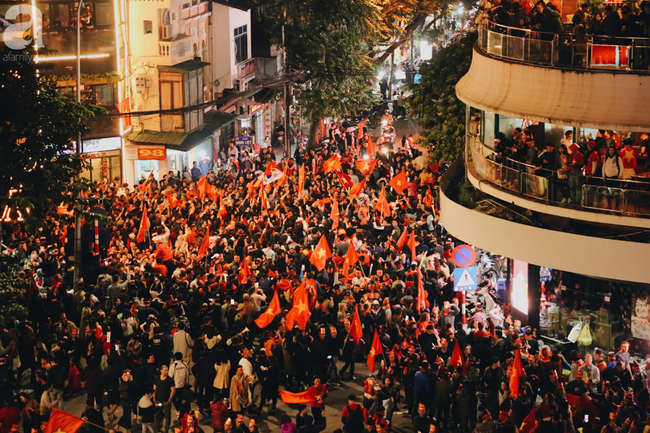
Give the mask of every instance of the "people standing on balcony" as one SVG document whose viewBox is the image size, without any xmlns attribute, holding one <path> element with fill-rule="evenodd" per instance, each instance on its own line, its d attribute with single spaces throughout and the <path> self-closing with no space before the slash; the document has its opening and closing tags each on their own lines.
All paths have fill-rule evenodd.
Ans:
<svg viewBox="0 0 650 433">
<path fill-rule="evenodd" d="M 602 34 L 610 36 L 616 36 L 620 35 L 621 29 L 621 20 L 618 12 L 614 10 L 613 6 L 607 5 L 604 10 L 605 12 L 605 17 L 603 21 L 603 25 L 601 29 Z"/>
<path fill-rule="evenodd" d="M 636 150 L 632 146 L 633 140 L 629 138 L 624 140 L 625 146 L 621 149 L 620 154 L 621 159 L 623 163 L 622 179 L 630 179 L 636 172 L 637 165 Z"/>
<path fill-rule="evenodd" d="M 568 148 L 569 154 L 566 168 L 569 184 L 569 202 L 575 204 L 580 204 L 582 196 L 581 183 L 581 176 L 584 163 L 584 157 L 578 145 L 573 142 Z"/>
</svg>

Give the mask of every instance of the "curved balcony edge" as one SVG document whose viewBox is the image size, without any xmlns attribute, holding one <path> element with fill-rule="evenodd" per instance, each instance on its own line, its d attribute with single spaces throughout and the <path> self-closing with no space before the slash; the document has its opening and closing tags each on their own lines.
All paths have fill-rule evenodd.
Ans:
<svg viewBox="0 0 650 433">
<path fill-rule="evenodd" d="M 508 116 L 555 124 L 622 131 L 648 132 L 650 126 L 650 75 L 628 74 L 566 70 L 515 62 L 486 55 L 475 44 L 470 68 L 467 74 L 460 79 L 456 86 L 456 94 L 461 101 L 475 108 Z"/>
<path fill-rule="evenodd" d="M 478 190 L 486 194 L 511 204 L 536 212 L 571 219 L 601 224 L 650 229 L 650 219 L 586 211 L 567 207 L 555 206 L 547 204 L 520 196 L 499 188 L 480 176 L 472 166 L 466 166 L 466 171 L 467 177 L 471 184 Z"/>
<path fill-rule="evenodd" d="M 647 261 L 643 258 L 650 256 L 650 244 L 607 239 L 578 235 L 520 224 L 481 213 L 458 204 L 446 195 L 445 187 L 441 184 L 440 195 L 441 221 L 446 230 L 454 236 L 466 242 L 496 254 L 537 265 L 600 278 L 641 283 L 648 283 Z"/>
</svg>

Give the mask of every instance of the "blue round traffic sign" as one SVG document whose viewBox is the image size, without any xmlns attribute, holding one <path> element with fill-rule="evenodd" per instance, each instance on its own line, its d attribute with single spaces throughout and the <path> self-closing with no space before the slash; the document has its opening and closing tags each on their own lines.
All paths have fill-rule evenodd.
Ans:
<svg viewBox="0 0 650 433">
<path fill-rule="evenodd" d="M 454 264 L 458 267 L 468 267 L 473 265 L 475 261 L 476 257 L 475 251 L 471 246 L 467 245 L 459 245 L 452 251 L 451 258 Z"/>
</svg>

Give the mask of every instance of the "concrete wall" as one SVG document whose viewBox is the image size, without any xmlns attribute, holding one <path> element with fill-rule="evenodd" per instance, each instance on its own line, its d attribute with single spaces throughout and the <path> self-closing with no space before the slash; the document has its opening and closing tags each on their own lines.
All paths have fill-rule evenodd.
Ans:
<svg viewBox="0 0 650 433">
<path fill-rule="evenodd" d="M 213 49 L 212 50 L 212 85 L 215 93 L 221 93 L 224 88 L 233 88 L 233 80 L 239 78 L 239 72 L 235 60 L 234 29 L 244 25 L 248 25 L 248 52 L 250 58 L 251 52 L 251 41 L 252 37 L 250 19 L 250 11 L 243 11 L 223 5 L 217 3 L 213 3 L 212 16 L 212 24 L 211 28 Z"/>
<path fill-rule="evenodd" d="M 473 107 L 505 115 L 555 124 L 617 130 L 647 132 L 650 128 L 650 75 L 641 75 L 629 73 L 595 72 L 580 72 L 540 67 L 494 59 L 482 54 L 475 48 L 469 72 L 457 83 L 456 92 L 460 100 Z"/>
<path fill-rule="evenodd" d="M 647 258 L 650 254 L 650 244 L 614 240 L 578 235 L 524 225 L 494 217 L 466 208 L 450 199 L 441 190 L 441 221 L 447 231 L 465 242 L 494 253 L 533 264 L 585 275 L 603 278 L 642 283 L 648 283 Z"/>
</svg>

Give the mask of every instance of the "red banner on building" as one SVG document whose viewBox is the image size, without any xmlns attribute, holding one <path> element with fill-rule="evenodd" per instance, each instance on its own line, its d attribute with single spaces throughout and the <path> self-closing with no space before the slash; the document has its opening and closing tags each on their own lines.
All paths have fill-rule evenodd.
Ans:
<svg viewBox="0 0 650 433">
<path fill-rule="evenodd" d="M 162 146 L 153 147 L 142 148 L 138 148 L 137 153 L 138 151 L 138 160 L 166 160 L 166 148 Z"/>
</svg>

